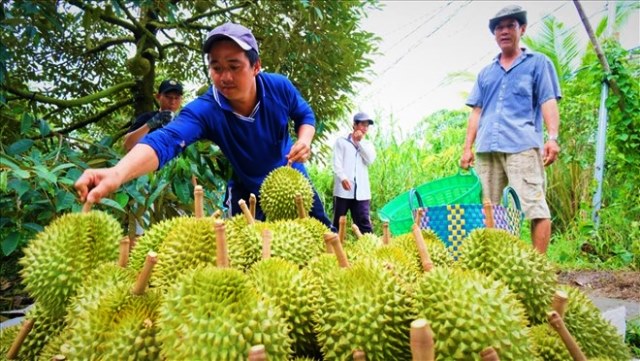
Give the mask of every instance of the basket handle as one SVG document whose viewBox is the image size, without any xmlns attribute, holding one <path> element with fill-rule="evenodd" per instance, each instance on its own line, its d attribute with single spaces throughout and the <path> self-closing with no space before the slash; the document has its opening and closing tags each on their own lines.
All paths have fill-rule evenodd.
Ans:
<svg viewBox="0 0 640 361">
<path fill-rule="evenodd" d="M 412 213 L 418 208 L 423 208 L 424 206 L 423 202 L 420 195 L 419 194 L 415 188 L 411 188 L 409 192 L 409 205 Z M 418 203 L 416 208 L 414 203 Z"/>
<path fill-rule="evenodd" d="M 474 168 L 474 167 L 469 166 L 466 170 L 461 167 L 459 167 L 458 171 L 458 175 L 465 176 L 471 176 L 478 177 L 478 176 Z M 469 172 L 468 173 L 468 174 L 465 173 Z M 463 174 L 464 173 L 466 174 Z"/>
<path fill-rule="evenodd" d="M 521 206 L 521 204 L 519 198 L 515 189 L 510 186 L 508 186 L 504 188 L 503 193 L 503 197 L 502 201 L 505 208 L 508 208 L 511 199 L 517 210 L 521 212 L 522 211 Z"/>
</svg>

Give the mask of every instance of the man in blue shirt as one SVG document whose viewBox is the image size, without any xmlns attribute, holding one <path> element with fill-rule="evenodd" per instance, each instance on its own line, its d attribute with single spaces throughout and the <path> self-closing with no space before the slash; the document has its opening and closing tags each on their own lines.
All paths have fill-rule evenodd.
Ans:
<svg viewBox="0 0 640 361">
<path fill-rule="evenodd" d="M 105 169 L 87 169 L 75 184 L 81 199 L 94 203 L 115 190 L 126 182 L 161 167 L 192 143 L 201 139 L 211 140 L 218 145 L 233 167 L 233 180 L 229 191 L 233 215 L 239 213 L 238 199 L 248 199 L 251 192 L 259 196 L 259 187 L 268 173 L 278 167 L 289 164 L 308 176 L 303 164 L 311 155 L 311 142 L 315 133 L 315 117 L 313 111 L 290 81 L 282 75 L 262 72 L 257 42 L 250 30 L 238 24 L 226 23 L 209 32 L 202 51 L 208 55 L 210 76 L 214 85 L 205 93 L 185 106 L 173 121 L 164 127 L 146 136 L 114 167 Z M 314 189 L 314 203 L 310 214 L 329 227 L 331 223 L 325 214 L 322 203 Z M 289 119 L 293 119 L 297 138 L 294 144 L 289 134 Z M 255 218 L 264 219 L 263 215 L 258 205 Z"/>
<path fill-rule="evenodd" d="M 465 169 L 477 162 L 477 170 L 482 182 L 484 196 L 496 204 L 500 202 L 503 188 L 509 184 L 515 189 L 520 199 L 526 218 L 531 220 L 532 243 L 536 250 L 545 253 L 549 242 L 551 231 L 550 211 L 545 198 L 545 179 L 544 168 L 556 160 L 560 149 L 558 143 L 559 115 L 557 102 L 561 97 L 559 84 L 554 66 L 546 56 L 519 47 L 520 41 L 526 30 L 526 12 L 519 6 L 511 5 L 501 9 L 488 24 L 501 51 L 488 66 L 481 70 L 467 102 L 471 109 L 461 163 L 461 167 Z M 543 122 L 547 130 L 547 141 L 544 142 Z M 475 141 L 475 156 L 472 148 Z"/>
</svg>

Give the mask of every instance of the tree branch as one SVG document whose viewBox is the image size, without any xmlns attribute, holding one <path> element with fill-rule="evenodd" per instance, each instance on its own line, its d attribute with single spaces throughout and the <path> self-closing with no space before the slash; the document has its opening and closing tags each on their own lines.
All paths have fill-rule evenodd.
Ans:
<svg viewBox="0 0 640 361">
<path fill-rule="evenodd" d="M 55 135 L 55 133 L 60 134 L 68 134 L 74 130 L 82 128 L 88 125 L 96 122 L 123 107 L 134 103 L 135 99 L 133 98 L 127 98 L 116 103 L 112 105 L 100 112 L 80 122 L 75 124 L 70 127 L 54 132 L 50 133 L 47 137 Z"/>
<path fill-rule="evenodd" d="M 244 8 L 250 6 L 251 2 L 248 1 L 241 4 L 221 9 L 207 12 L 198 15 L 182 21 L 183 24 L 189 24 L 195 22 L 200 19 L 217 15 L 224 14 L 231 11 Z"/>
<path fill-rule="evenodd" d="M 131 37 L 122 37 L 124 38 L 107 39 L 103 41 L 95 47 L 88 50 L 80 56 L 84 56 L 100 52 L 107 49 L 112 46 L 117 45 L 128 43 L 135 43 L 135 38 Z"/>
<path fill-rule="evenodd" d="M 122 20 L 122 19 L 106 14 L 106 12 L 101 9 L 95 8 L 88 6 L 85 2 L 76 0 L 69 0 L 69 3 L 85 11 L 89 10 L 94 11 L 99 13 L 100 18 L 106 22 L 116 25 L 120 26 L 131 31 L 135 33 L 136 27 L 132 24 Z"/>
<path fill-rule="evenodd" d="M 160 59 L 164 59 L 164 52 L 160 43 L 155 35 L 139 22 L 131 13 L 122 2 L 121 0 L 116 0 L 118 4 L 129 19 L 136 27 L 138 30 L 142 31 L 142 33 L 147 35 L 148 39 L 154 43 L 158 50 L 159 56 Z"/>
<path fill-rule="evenodd" d="M 111 95 L 114 93 L 127 89 L 135 87 L 136 83 L 132 81 L 130 82 L 124 82 L 99 92 L 84 97 L 68 100 L 59 99 L 38 94 L 38 92 L 20 90 L 11 87 L 5 84 L 4 88 L 5 88 L 7 92 L 14 94 L 26 100 L 34 100 L 38 102 L 55 105 L 66 108 L 83 105 Z"/>
</svg>

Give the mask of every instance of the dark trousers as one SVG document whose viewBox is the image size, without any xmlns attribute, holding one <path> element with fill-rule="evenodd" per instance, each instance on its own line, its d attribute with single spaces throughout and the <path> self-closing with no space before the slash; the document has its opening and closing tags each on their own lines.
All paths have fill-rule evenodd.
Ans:
<svg viewBox="0 0 640 361">
<path fill-rule="evenodd" d="M 347 199 L 334 196 L 334 211 L 333 224 L 337 229 L 339 226 L 339 218 L 346 215 L 349 210 L 351 213 L 351 217 L 362 233 L 372 233 L 372 226 L 370 218 L 370 200 L 365 200 L 359 201 L 355 199 Z"/>
<path fill-rule="evenodd" d="M 231 208 L 231 216 L 242 213 L 238 202 L 240 199 L 244 199 L 248 205 L 251 192 L 236 182 L 227 191 L 226 198 L 224 204 Z M 323 205 L 314 187 L 313 190 L 314 195 L 312 208 L 309 213 L 309 216 L 315 218 L 335 232 L 336 228 L 332 228 L 331 223 L 325 212 Z M 263 221 L 265 220 L 265 216 L 258 202 L 256 204 L 256 214 L 255 219 Z"/>
</svg>

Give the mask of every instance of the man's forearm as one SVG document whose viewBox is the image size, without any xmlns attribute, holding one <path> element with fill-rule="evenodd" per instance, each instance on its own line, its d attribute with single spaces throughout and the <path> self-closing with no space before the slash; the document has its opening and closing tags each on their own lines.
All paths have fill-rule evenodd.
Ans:
<svg viewBox="0 0 640 361">
<path fill-rule="evenodd" d="M 313 139 L 315 132 L 315 127 L 312 126 L 307 124 L 302 124 L 299 128 L 297 136 L 298 137 L 298 141 L 301 141 L 309 145 L 310 145 Z"/>
<path fill-rule="evenodd" d="M 137 144 L 114 166 L 114 170 L 117 172 L 122 184 L 138 177 L 156 170 L 159 164 L 159 160 L 155 151 L 155 150 L 148 145 L 144 144 Z"/>
<path fill-rule="evenodd" d="M 559 128 L 559 113 L 557 101 L 556 99 L 550 99 L 541 105 L 541 109 L 547 132 L 551 136 L 558 136 Z"/>
<path fill-rule="evenodd" d="M 474 107 L 469 117 L 466 136 L 465 140 L 464 149 L 471 150 L 475 141 L 476 136 L 480 117 L 481 113 L 481 108 L 478 107 Z"/>
</svg>

